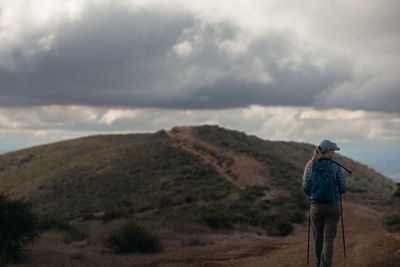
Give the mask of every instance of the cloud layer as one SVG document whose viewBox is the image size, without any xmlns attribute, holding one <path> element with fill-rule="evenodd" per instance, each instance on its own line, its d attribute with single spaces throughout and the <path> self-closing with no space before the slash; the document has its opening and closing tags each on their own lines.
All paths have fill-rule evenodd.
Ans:
<svg viewBox="0 0 400 267">
<path fill-rule="evenodd" d="M 156 1 L 104 1 L 68 1 L 63 5 L 56 5 L 50 1 L 38 1 L 38 7 L 27 5 L 27 1 L 5 1 L 1 4 L 0 33 L 0 106 L 19 107 L 27 106 L 70 105 L 124 108 L 212 109 L 244 108 L 251 105 L 268 106 L 291 106 L 396 112 L 400 112 L 400 58 L 400 33 L 397 21 L 400 9 L 397 1 L 361 2 L 301 1 L 235 1 L 221 1 L 217 3 L 201 1 L 170 1 L 166 3 Z M 107 124 L 112 122 L 112 115 L 102 121 Z"/>
<path fill-rule="evenodd" d="M 170 129 L 175 126 L 182 125 L 217 124 L 228 128 L 240 130 L 265 138 L 276 140 L 317 141 L 323 136 L 342 142 L 347 142 L 353 140 L 369 140 L 392 141 L 400 139 L 400 120 L 396 113 L 387 113 L 333 109 L 320 111 L 313 108 L 277 107 L 264 107 L 255 105 L 245 108 L 239 108 L 219 110 L 174 110 L 139 108 L 133 109 L 109 108 L 97 108 L 82 106 L 52 106 L 27 108 L 23 110 L 18 108 L 0 108 L 0 130 L 3 135 L 2 139 L 6 140 L 14 135 L 25 134 L 40 140 L 57 140 L 97 133 L 156 131 L 162 129 Z"/>
</svg>

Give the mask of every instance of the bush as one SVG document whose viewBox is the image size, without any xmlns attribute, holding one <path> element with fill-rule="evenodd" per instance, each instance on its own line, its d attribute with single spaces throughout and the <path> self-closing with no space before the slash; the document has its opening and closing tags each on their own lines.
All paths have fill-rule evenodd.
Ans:
<svg viewBox="0 0 400 267">
<path fill-rule="evenodd" d="M 397 191 L 394 192 L 393 197 L 400 197 L 400 183 L 397 183 Z"/>
<path fill-rule="evenodd" d="M 185 200 L 187 203 L 192 203 L 196 201 L 196 198 L 194 196 L 190 195 L 186 197 Z"/>
<path fill-rule="evenodd" d="M 214 214 L 209 214 L 204 216 L 203 219 L 204 223 L 211 228 L 216 230 L 227 229 L 232 229 L 233 227 L 232 218 L 229 216 L 223 213 L 212 213 Z"/>
<path fill-rule="evenodd" d="M 0 266 L 8 262 L 22 260 L 25 256 L 23 252 L 23 246 L 34 242 L 38 236 L 40 231 L 36 216 L 31 211 L 29 206 L 21 200 L 10 200 L 3 195 L 0 195 Z"/>
<path fill-rule="evenodd" d="M 386 229 L 390 232 L 400 232 L 400 214 L 394 214 L 390 215 L 385 215 L 383 218 L 383 223 Z"/>
<path fill-rule="evenodd" d="M 268 235 L 275 236 L 286 236 L 290 234 L 293 230 L 293 226 L 290 223 L 281 221 L 282 222 L 277 222 L 271 225 L 266 229 L 268 234 Z"/>
<path fill-rule="evenodd" d="M 65 236 L 64 237 L 64 242 L 68 244 L 74 241 L 79 241 L 87 239 L 89 235 L 80 230 L 75 226 L 70 224 L 66 221 L 62 219 L 50 217 L 43 217 L 39 219 L 39 227 L 42 232 L 52 230 L 60 232 L 64 232 Z"/>
<path fill-rule="evenodd" d="M 55 230 L 56 231 L 68 231 L 70 228 L 71 227 L 68 222 L 62 219 L 51 217 L 45 216 L 47 217 L 40 217 L 38 221 L 39 221 L 39 226 L 41 231 Z"/>
<path fill-rule="evenodd" d="M 293 230 L 293 226 L 292 225 L 288 219 L 284 217 L 280 217 L 276 215 L 267 215 L 260 219 L 260 225 L 267 231 L 268 235 L 273 236 L 286 236 L 290 234 Z"/>
<path fill-rule="evenodd" d="M 122 227 L 121 229 L 114 232 L 106 239 L 106 245 L 116 253 L 133 253 L 137 252 L 146 253 L 154 253 L 159 252 L 163 250 L 163 246 L 160 241 L 156 234 L 151 232 L 143 226 L 133 223 L 129 223 Z"/>
</svg>

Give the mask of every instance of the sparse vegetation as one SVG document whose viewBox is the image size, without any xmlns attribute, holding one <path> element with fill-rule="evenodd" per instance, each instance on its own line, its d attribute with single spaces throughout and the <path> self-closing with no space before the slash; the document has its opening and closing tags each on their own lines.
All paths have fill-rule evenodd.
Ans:
<svg viewBox="0 0 400 267">
<path fill-rule="evenodd" d="M 197 237 L 195 238 L 193 238 L 189 240 L 188 245 L 191 246 L 205 246 L 206 244 L 206 243 L 202 241 Z"/>
<path fill-rule="evenodd" d="M 122 227 L 121 229 L 114 232 L 107 238 L 106 243 L 107 247 L 111 248 L 115 253 L 134 253 L 138 252 L 143 253 L 155 253 L 159 252 L 163 250 L 163 246 L 157 235 L 153 233 L 148 229 L 143 226 L 139 225 L 135 223 L 129 223 Z"/>
<path fill-rule="evenodd" d="M 46 216 L 39 218 L 39 225 L 41 232 L 53 230 L 59 232 L 63 232 L 64 234 L 64 242 L 68 244 L 75 241 L 79 241 L 87 239 L 89 237 L 88 234 L 83 231 L 76 226 L 72 225 L 65 220 L 58 218 L 57 218 Z"/>
<path fill-rule="evenodd" d="M 365 190 L 360 188 L 356 188 L 349 186 L 347 191 L 350 192 L 360 193 L 364 193 L 367 191 Z"/>
</svg>

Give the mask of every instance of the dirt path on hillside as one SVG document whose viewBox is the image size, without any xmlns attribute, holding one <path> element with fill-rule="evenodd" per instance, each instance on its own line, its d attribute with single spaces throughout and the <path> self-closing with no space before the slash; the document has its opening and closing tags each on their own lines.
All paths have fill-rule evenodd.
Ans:
<svg viewBox="0 0 400 267">
<path fill-rule="evenodd" d="M 241 189 L 245 189 L 248 186 L 264 186 L 268 184 L 268 180 L 270 177 L 268 167 L 258 162 L 251 157 L 218 147 L 203 141 L 195 136 L 193 127 L 176 127 L 171 131 L 167 131 L 167 134 L 172 138 L 178 140 L 178 146 L 192 154 L 199 156 L 207 163 L 213 166 L 216 171 L 222 176 Z"/>
<path fill-rule="evenodd" d="M 343 207 L 344 211 L 344 219 L 347 259 L 344 260 L 342 240 L 341 224 L 338 225 L 338 235 L 335 241 L 335 251 L 333 259 L 333 266 L 399 266 L 400 258 L 400 242 L 398 235 L 388 234 L 384 229 L 381 224 L 380 214 L 374 210 L 356 204 L 344 203 Z M 267 255 L 263 257 L 243 259 L 232 263 L 232 265 L 239 266 L 306 266 L 306 254 L 307 236 L 306 229 L 302 229 L 297 236 L 286 238 L 286 244 L 281 248 L 272 251 Z M 310 249 L 310 262 L 312 267 L 315 260 L 312 249 Z M 313 241 L 310 246 L 313 248 Z"/>
</svg>

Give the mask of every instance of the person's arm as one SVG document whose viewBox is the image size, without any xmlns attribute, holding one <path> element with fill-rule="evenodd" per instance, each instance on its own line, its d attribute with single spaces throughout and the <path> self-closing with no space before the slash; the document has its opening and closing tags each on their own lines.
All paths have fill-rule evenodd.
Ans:
<svg viewBox="0 0 400 267">
<path fill-rule="evenodd" d="M 306 171 L 304 179 L 302 185 L 303 191 L 308 195 L 310 195 L 310 185 L 311 167 L 311 163 L 310 165 L 306 167 Z"/>
</svg>

